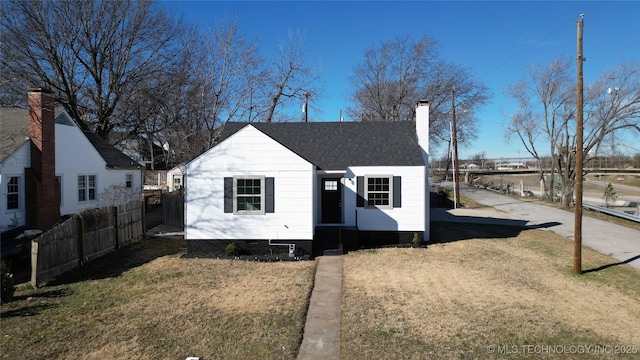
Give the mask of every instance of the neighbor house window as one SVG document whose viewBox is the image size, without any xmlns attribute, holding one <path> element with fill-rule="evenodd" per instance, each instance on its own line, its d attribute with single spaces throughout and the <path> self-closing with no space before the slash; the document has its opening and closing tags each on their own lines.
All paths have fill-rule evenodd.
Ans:
<svg viewBox="0 0 640 360">
<path fill-rule="evenodd" d="M 390 207 L 391 191 L 391 177 L 366 177 L 366 193 L 367 205 L 371 207 Z"/>
<path fill-rule="evenodd" d="M 15 176 L 8 178 L 7 187 L 7 210 L 19 209 L 19 189 L 20 191 L 19 182 L 19 177 Z"/>
<path fill-rule="evenodd" d="M 224 212 L 238 214 L 261 214 L 272 213 L 275 211 L 274 198 L 274 178 L 257 175 L 253 176 L 246 176 L 224 177 Z"/>
<path fill-rule="evenodd" d="M 78 201 L 82 202 L 87 201 L 92 201 L 96 200 L 96 175 L 78 175 Z"/>
<path fill-rule="evenodd" d="M 235 207 L 234 212 L 241 213 L 264 213 L 263 203 L 264 205 L 264 177 L 251 177 L 249 178 L 236 178 L 235 181 L 234 196 L 235 200 L 234 203 Z"/>
<path fill-rule="evenodd" d="M 132 188 L 133 186 L 133 174 L 126 174 L 126 179 L 125 184 L 126 188 Z"/>
</svg>

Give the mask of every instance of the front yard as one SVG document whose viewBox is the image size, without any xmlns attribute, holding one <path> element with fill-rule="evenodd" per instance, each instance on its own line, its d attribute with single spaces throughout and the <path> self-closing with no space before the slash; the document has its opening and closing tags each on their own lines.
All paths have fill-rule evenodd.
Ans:
<svg viewBox="0 0 640 360">
<path fill-rule="evenodd" d="M 578 277 L 572 273 L 572 243 L 548 231 L 440 223 L 434 225 L 433 238 L 442 241 L 424 248 L 390 248 L 356 251 L 344 256 L 341 338 L 341 359 L 518 358 L 640 358 L 640 272 L 626 265 L 612 265 L 616 260 L 589 250 L 583 250 L 583 268 L 589 272 Z M 185 248 L 184 240 L 149 239 L 115 252 L 36 291 L 22 284 L 14 301 L 1 305 L 0 352 L 3 358 L 52 359 L 184 359 L 190 355 L 205 359 L 296 359 L 315 270 L 314 261 L 264 263 L 230 260 L 182 258 Z"/>
<path fill-rule="evenodd" d="M 185 240 L 153 240 L 149 239 L 102 258 L 46 287 L 34 291 L 23 287 L 17 291 L 15 300 L 1 306 L 1 352 L 3 359 L 184 359 L 189 356 L 197 356 L 203 359 L 295 359 L 300 342 L 309 295 L 315 270 L 315 262 L 290 262 L 264 263 L 207 259 L 183 259 Z"/>
<path fill-rule="evenodd" d="M 583 249 L 583 269 L 591 271 L 579 276 L 573 274 L 573 243 L 548 231 L 536 230 L 519 231 L 515 229 L 477 225 L 454 226 L 440 224 L 434 236 L 445 242 L 431 245 L 426 249 L 380 249 L 350 253 L 343 258 L 342 359 L 425 359 L 436 358 L 475 359 L 498 358 L 621 358 L 625 359 L 640 358 L 640 272 L 626 265 L 606 267 L 616 260 L 587 249 Z M 500 232 L 507 233 L 508 237 L 498 237 Z"/>
</svg>

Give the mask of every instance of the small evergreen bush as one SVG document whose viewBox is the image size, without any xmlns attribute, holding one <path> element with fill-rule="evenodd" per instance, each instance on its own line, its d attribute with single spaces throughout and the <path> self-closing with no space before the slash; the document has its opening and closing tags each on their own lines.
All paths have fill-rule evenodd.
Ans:
<svg viewBox="0 0 640 360">
<path fill-rule="evenodd" d="M 412 242 L 414 246 L 419 246 L 422 244 L 417 232 L 416 234 L 415 231 L 413 237 Z"/>
<path fill-rule="evenodd" d="M 225 249 L 225 255 L 228 256 L 233 256 L 238 255 L 239 250 L 235 244 L 236 243 L 232 242 L 228 244 Z"/>
</svg>

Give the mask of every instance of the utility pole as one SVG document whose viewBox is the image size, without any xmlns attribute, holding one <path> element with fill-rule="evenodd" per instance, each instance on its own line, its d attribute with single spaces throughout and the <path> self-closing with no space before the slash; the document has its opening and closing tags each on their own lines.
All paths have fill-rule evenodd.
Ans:
<svg viewBox="0 0 640 360">
<path fill-rule="evenodd" d="M 455 109 L 455 89 L 453 86 L 451 91 L 452 97 L 452 137 L 453 159 L 453 169 L 454 191 L 454 208 L 456 209 L 460 207 L 460 201 L 459 178 L 459 166 L 458 159 L 457 136 L 457 129 Z"/>
<path fill-rule="evenodd" d="M 305 122 L 308 122 L 308 102 L 309 94 L 310 93 L 306 92 L 304 94 L 305 99 L 304 108 L 304 118 Z"/>
<path fill-rule="evenodd" d="M 577 23 L 577 82 L 576 105 L 576 166 L 575 205 L 574 238 L 574 271 L 577 275 L 582 273 L 581 258 L 582 236 L 582 221 L 583 199 L 583 63 L 585 60 L 583 57 L 583 14 L 581 13 Z"/>
</svg>

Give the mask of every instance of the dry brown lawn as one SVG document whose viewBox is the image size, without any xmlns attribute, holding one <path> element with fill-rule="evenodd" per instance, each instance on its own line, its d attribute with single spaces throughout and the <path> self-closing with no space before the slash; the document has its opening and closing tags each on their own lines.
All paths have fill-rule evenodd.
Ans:
<svg viewBox="0 0 640 360">
<path fill-rule="evenodd" d="M 433 237 L 443 242 L 423 248 L 390 248 L 353 252 L 343 258 L 342 359 L 432 359 L 539 358 L 613 358 L 640 359 L 640 272 L 628 265 L 607 266 L 618 261 L 587 249 L 583 250 L 583 269 L 589 271 L 579 276 L 573 274 L 573 243 L 548 231 L 457 224 L 434 224 Z M 625 355 L 615 354 L 615 350 L 633 352 Z M 548 351 L 557 352 L 549 356 Z"/>
<path fill-rule="evenodd" d="M 391 248 L 357 251 L 344 256 L 341 337 L 342 359 L 465 359 L 506 358 L 537 358 L 542 345 L 564 352 L 551 358 L 604 358 L 595 351 L 605 352 L 605 358 L 640 359 L 640 272 L 626 265 L 613 265 L 615 260 L 587 249 L 583 250 L 583 268 L 591 271 L 579 276 L 572 274 L 572 243 L 547 231 L 502 227 L 435 223 L 431 237 L 440 242 L 424 248 Z M 37 290 L 21 285 L 15 301 L 1 305 L 0 353 L 4 359 L 183 359 L 190 355 L 208 359 L 296 359 L 315 270 L 315 262 L 263 263 L 209 259 L 184 259 L 184 240 L 148 240 L 116 252 Z M 586 354 L 571 354 L 572 346 L 591 346 Z M 615 350 L 636 352 L 621 357 Z M 539 346 L 524 354 L 526 345 Z"/>
<path fill-rule="evenodd" d="M 284 262 L 264 263 L 228 260 L 182 258 L 185 249 L 184 240 L 147 240 L 96 261 L 44 288 L 32 290 L 23 285 L 16 294 L 17 299 L 1 306 L 0 352 L 3 359 L 184 359 L 189 356 L 198 356 L 204 359 L 293 359 L 297 354 L 302 335 L 306 310 L 315 272 L 315 262 Z"/>
</svg>

